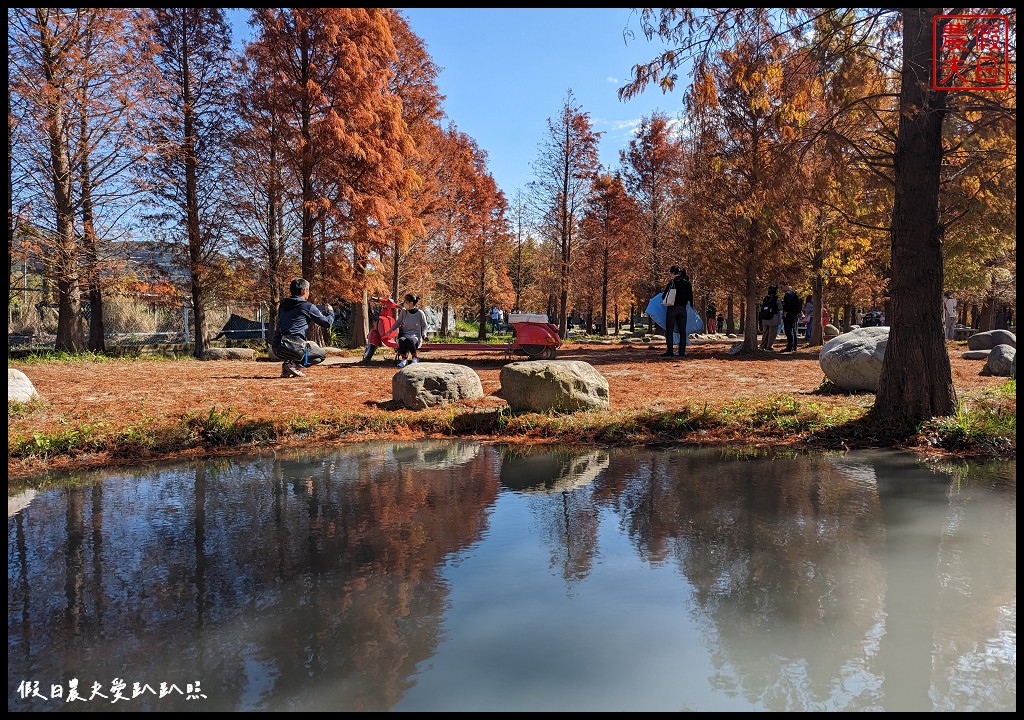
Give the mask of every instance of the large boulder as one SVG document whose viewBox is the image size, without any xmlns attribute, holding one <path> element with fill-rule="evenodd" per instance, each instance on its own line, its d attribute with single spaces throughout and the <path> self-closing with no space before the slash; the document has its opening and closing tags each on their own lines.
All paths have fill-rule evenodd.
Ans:
<svg viewBox="0 0 1024 720">
<path fill-rule="evenodd" d="M 999 329 L 976 333 L 969 337 L 967 341 L 969 350 L 980 350 L 991 349 L 999 345 L 1008 345 L 1015 348 L 1016 344 L 1015 334 L 1003 329 Z"/>
<path fill-rule="evenodd" d="M 983 373 L 990 375 L 1008 377 L 1015 377 L 1015 347 L 1005 344 L 1001 344 L 995 346 L 990 352 Z"/>
<path fill-rule="evenodd" d="M 840 388 L 847 390 L 864 390 L 877 391 L 881 368 L 889 335 L 889 326 L 860 328 L 841 335 L 825 343 L 819 355 L 819 363 L 827 378 Z"/>
<path fill-rule="evenodd" d="M 502 367 L 500 374 L 501 394 L 513 411 L 549 412 L 574 412 L 584 410 L 607 410 L 610 406 L 608 380 L 587 362 L 574 360 L 536 360 L 510 363 Z"/>
<path fill-rule="evenodd" d="M 393 400 L 406 408 L 418 410 L 452 403 L 460 400 L 484 397 L 481 380 L 475 371 L 466 366 L 452 363 L 420 363 L 409 365 L 395 373 L 392 379 L 392 388 Z"/>
<path fill-rule="evenodd" d="M 24 372 L 13 368 L 9 368 L 8 375 L 8 402 L 28 402 L 36 398 L 40 397 L 33 384 Z"/>
</svg>

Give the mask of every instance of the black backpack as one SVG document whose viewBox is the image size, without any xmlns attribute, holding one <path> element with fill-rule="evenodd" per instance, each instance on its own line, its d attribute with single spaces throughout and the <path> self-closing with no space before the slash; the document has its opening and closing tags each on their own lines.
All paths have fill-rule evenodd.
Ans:
<svg viewBox="0 0 1024 720">
<path fill-rule="evenodd" d="M 760 314 L 760 319 L 766 321 L 771 319 L 776 313 L 776 304 L 773 296 L 767 296 L 763 299 Z"/>
</svg>

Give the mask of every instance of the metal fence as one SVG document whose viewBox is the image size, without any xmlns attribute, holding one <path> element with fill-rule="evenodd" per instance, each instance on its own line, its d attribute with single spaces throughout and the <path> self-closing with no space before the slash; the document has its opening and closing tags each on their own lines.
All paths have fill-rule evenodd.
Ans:
<svg viewBox="0 0 1024 720">
<path fill-rule="evenodd" d="M 108 348 L 191 343 L 194 338 L 194 318 L 190 300 L 183 298 L 169 301 L 165 296 L 132 294 L 104 296 L 103 306 L 105 341 Z M 53 349 L 55 345 L 58 315 L 57 307 L 51 295 L 40 290 L 20 289 L 9 295 L 8 314 L 8 350 L 40 350 Z M 266 339 L 268 332 L 264 308 L 240 308 L 216 302 L 206 310 L 206 319 L 211 338 L 219 340 Z M 83 302 L 81 307 L 87 335 L 90 306 Z"/>
</svg>

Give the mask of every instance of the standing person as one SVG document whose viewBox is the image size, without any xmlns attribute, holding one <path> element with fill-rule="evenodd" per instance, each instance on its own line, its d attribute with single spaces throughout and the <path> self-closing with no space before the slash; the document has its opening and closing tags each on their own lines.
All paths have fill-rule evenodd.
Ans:
<svg viewBox="0 0 1024 720">
<path fill-rule="evenodd" d="M 762 322 L 763 328 L 763 335 L 760 349 L 772 351 L 772 346 L 777 336 L 780 323 L 782 309 L 776 286 L 768 286 L 768 293 L 763 300 L 759 312 L 759 318 Z"/>
<path fill-rule="evenodd" d="M 692 285 L 685 270 L 674 265 L 669 269 L 673 276 L 666 286 L 661 296 L 664 304 L 670 289 L 675 289 L 674 301 L 666 307 L 666 338 L 667 348 L 664 356 L 673 356 L 673 335 L 677 327 L 680 338 L 678 356 L 685 357 L 686 353 L 686 346 L 687 306 L 692 304 L 693 296 Z"/>
<path fill-rule="evenodd" d="M 501 312 L 497 306 L 493 306 L 490 310 L 490 321 L 492 333 L 493 332 L 497 334 L 501 315 Z"/>
<path fill-rule="evenodd" d="M 798 348 L 797 329 L 797 325 L 802 308 L 802 304 L 798 294 L 787 284 L 782 284 L 784 294 L 782 299 L 783 317 L 783 324 L 784 330 L 787 340 L 787 344 L 784 352 L 796 352 Z"/>
<path fill-rule="evenodd" d="M 956 300 L 952 296 L 950 292 L 946 291 L 944 295 L 943 305 L 945 326 L 945 336 L 946 340 L 955 340 L 955 325 L 957 306 Z"/>
<path fill-rule="evenodd" d="M 717 321 L 717 309 L 713 300 L 708 303 L 706 311 L 706 332 L 710 334 L 714 334 L 718 332 L 716 321 Z"/>
<path fill-rule="evenodd" d="M 398 314 L 396 321 L 398 329 L 398 345 L 399 361 L 397 365 L 400 369 L 410 363 L 418 363 L 418 349 L 423 339 L 426 335 L 427 327 L 425 314 L 416 307 L 420 297 L 410 294 L 405 295 L 403 305 Z M 411 357 L 407 362 L 407 356 Z"/>
<path fill-rule="evenodd" d="M 333 309 L 330 304 L 320 307 L 308 302 L 310 283 L 303 278 L 294 278 L 290 284 L 290 297 L 282 300 L 279 306 L 277 327 L 271 343 L 274 354 L 283 360 L 281 377 L 303 377 L 304 373 L 299 368 L 319 364 L 326 359 L 326 351 L 313 342 L 305 340 L 310 321 L 329 329 L 334 323 Z"/>
<path fill-rule="evenodd" d="M 803 308 L 804 320 L 806 324 L 805 333 L 806 342 L 810 343 L 812 339 L 813 321 L 813 308 L 812 295 L 806 296 Z"/>
</svg>

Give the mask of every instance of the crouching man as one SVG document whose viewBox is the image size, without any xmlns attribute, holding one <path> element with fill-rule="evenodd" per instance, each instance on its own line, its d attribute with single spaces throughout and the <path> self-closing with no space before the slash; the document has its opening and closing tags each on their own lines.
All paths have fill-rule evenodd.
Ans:
<svg viewBox="0 0 1024 720">
<path fill-rule="evenodd" d="M 310 283 L 302 278 L 294 278 L 290 284 L 290 297 L 280 302 L 277 327 L 272 340 L 272 348 L 275 355 L 283 360 L 281 377 L 304 377 L 301 368 L 322 363 L 326 357 L 326 351 L 315 343 L 306 339 L 310 321 L 325 328 L 330 328 L 334 321 L 333 309 L 329 304 L 319 307 L 309 302 Z"/>
</svg>

